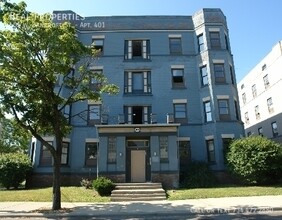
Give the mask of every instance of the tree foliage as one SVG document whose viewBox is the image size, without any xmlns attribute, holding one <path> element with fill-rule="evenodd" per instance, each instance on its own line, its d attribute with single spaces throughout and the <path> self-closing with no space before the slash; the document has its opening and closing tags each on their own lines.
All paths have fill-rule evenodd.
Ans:
<svg viewBox="0 0 282 220">
<path fill-rule="evenodd" d="M 259 136 L 252 136 L 233 141 L 228 152 L 227 157 L 228 164 L 231 171 L 242 179 L 245 183 L 250 184 L 269 184 L 276 183 L 281 180 L 282 168 L 282 146 L 275 142 L 263 137 Z"/>
<path fill-rule="evenodd" d="M 0 120 L 0 153 L 19 152 L 25 153 L 27 152 L 31 137 L 30 132 L 18 125 L 16 121 L 13 119 L 3 118 L 1 119 Z"/>
<path fill-rule="evenodd" d="M 0 60 L 1 64 L 0 73 L 0 114 L 3 118 L 7 113 L 13 115 L 18 124 L 27 130 L 44 145 L 46 146 L 51 153 L 53 158 L 53 209 L 61 209 L 60 180 L 60 172 L 62 148 L 62 139 L 70 134 L 71 126 L 69 123 L 69 118 L 64 117 L 64 110 L 75 103 L 88 100 L 100 100 L 102 93 L 115 94 L 119 89 L 114 85 L 109 83 L 103 74 L 93 72 L 90 67 L 95 64 L 96 52 L 93 47 L 84 45 L 77 39 L 75 27 L 67 22 L 56 24 L 52 22 L 50 14 L 41 15 L 27 11 L 25 3 L 10 3 L 6 0 L 0 0 L 2 4 L 0 15 L 0 19 L 7 28 L 0 31 Z M 94 79 L 101 84 L 97 90 L 91 90 L 89 87 L 89 82 Z M 46 134 L 55 136 L 55 147 L 43 139 Z"/>
<path fill-rule="evenodd" d="M 13 187 L 17 189 L 22 182 L 26 179 L 28 173 L 31 171 L 32 167 L 31 161 L 27 155 L 22 153 L 9 153 L 5 154 L 0 154 L 0 183 L 5 187 L 8 189 L 11 187 Z"/>
</svg>

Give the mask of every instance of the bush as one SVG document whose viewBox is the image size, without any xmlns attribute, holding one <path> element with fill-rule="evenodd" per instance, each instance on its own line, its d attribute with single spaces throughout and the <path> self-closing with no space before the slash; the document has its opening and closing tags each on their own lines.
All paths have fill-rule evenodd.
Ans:
<svg viewBox="0 0 282 220">
<path fill-rule="evenodd" d="M 229 151 L 227 155 L 228 166 L 231 172 L 238 176 L 242 181 L 248 184 L 254 184 L 261 185 L 278 183 L 281 178 L 282 166 L 282 147 L 275 142 L 263 137 L 259 136 L 251 136 L 234 141 L 230 146 Z"/>
<path fill-rule="evenodd" d="M 86 188 L 87 189 L 93 188 L 92 187 L 92 181 L 91 180 L 82 178 L 82 180 L 80 182 L 81 186 Z"/>
<path fill-rule="evenodd" d="M 215 185 L 216 185 L 216 178 L 213 173 L 210 169 L 208 164 L 204 162 L 200 161 L 194 161 L 196 162 L 191 162 L 188 166 L 186 171 L 182 173 L 183 178 L 183 182 L 179 183 L 182 188 L 200 188 L 211 187 Z"/>
<path fill-rule="evenodd" d="M 112 191 L 115 187 L 115 186 L 111 180 L 105 177 L 99 177 L 93 181 L 93 188 L 98 192 L 100 196 L 110 196 Z"/>
<path fill-rule="evenodd" d="M 26 179 L 27 174 L 31 171 L 32 167 L 32 166 L 31 162 L 27 155 L 19 153 L 9 153 L 5 154 L 1 154 L 0 157 L 0 182 L 4 187 L 8 189 L 11 187 L 13 187 L 17 189 L 22 182 Z"/>
</svg>

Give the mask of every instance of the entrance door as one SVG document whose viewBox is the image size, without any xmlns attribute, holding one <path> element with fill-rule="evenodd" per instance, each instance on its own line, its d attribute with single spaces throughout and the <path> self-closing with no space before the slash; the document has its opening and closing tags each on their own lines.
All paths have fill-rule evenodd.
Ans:
<svg viewBox="0 0 282 220">
<path fill-rule="evenodd" d="M 145 182 L 146 180 L 146 151 L 144 150 L 132 150 L 131 153 L 131 182 Z"/>
</svg>

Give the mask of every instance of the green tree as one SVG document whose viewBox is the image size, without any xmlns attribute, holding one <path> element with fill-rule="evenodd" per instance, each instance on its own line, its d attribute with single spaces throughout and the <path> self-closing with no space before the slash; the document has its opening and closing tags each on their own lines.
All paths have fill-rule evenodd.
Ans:
<svg viewBox="0 0 282 220">
<path fill-rule="evenodd" d="M 31 137 L 30 132 L 17 124 L 17 122 L 13 119 L 4 118 L 0 119 L 0 153 L 5 153 L 18 152 L 25 153 L 27 152 Z"/>
<path fill-rule="evenodd" d="M 90 70 L 89 66 L 94 64 L 96 51 L 92 47 L 83 45 L 76 37 L 76 30 L 70 23 L 66 22 L 54 25 L 49 14 L 41 15 L 27 11 L 25 3 L 11 3 L 7 0 L 0 0 L 2 4 L 0 15 L 1 21 L 8 27 L 0 31 L 0 58 L 1 62 L 0 75 L 0 109 L 2 117 L 6 114 L 13 115 L 18 124 L 28 131 L 44 145 L 46 146 L 51 153 L 53 158 L 53 200 L 52 209 L 56 210 L 61 208 L 60 174 L 62 147 L 62 139 L 70 133 L 71 129 L 68 118 L 64 116 L 63 111 L 74 103 L 86 100 L 100 100 L 102 93 L 113 94 L 118 92 L 118 88 L 107 81 L 103 74 L 94 72 Z M 101 86 L 94 91 L 89 88 L 89 83 L 92 78 L 99 82 Z M 55 137 L 55 146 L 53 146 L 42 138 L 47 134 Z M 58 78 L 63 79 L 58 82 Z"/>
<path fill-rule="evenodd" d="M 245 183 L 250 184 L 270 184 L 275 183 L 281 180 L 282 166 L 282 146 L 279 144 L 266 138 L 259 136 L 252 136 L 244 138 L 233 141 L 228 152 L 227 157 L 228 165 L 231 171 L 242 179 Z"/>
</svg>

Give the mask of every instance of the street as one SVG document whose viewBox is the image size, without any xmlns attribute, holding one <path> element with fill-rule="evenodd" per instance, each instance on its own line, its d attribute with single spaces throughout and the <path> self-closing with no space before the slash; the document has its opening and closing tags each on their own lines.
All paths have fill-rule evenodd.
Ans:
<svg viewBox="0 0 282 220">
<path fill-rule="evenodd" d="M 226 213 L 204 214 L 197 214 L 189 213 L 191 214 L 176 213 L 148 214 L 142 216 L 141 214 L 135 215 L 112 215 L 100 217 L 83 216 L 79 216 L 49 217 L 48 216 L 44 217 L 5 217 L 0 219 L 7 220 L 13 220 L 17 219 L 24 220 L 42 220 L 46 219 L 51 220 L 74 220 L 78 219 L 89 220 L 153 220 L 161 220 L 165 219 L 170 220 L 230 220 L 239 220 L 243 219 L 248 220 L 261 220 L 268 219 L 277 220 L 282 218 L 282 211 L 270 211 L 272 212 L 250 213 L 252 212 L 246 213 Z"/>
</svg>

